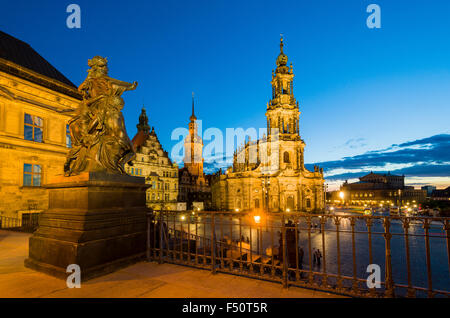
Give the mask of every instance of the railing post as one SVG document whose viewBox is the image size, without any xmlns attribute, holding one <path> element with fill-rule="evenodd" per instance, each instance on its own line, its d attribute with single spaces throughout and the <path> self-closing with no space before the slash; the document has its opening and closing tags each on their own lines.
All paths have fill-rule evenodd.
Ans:
<svg viewBox="0 0 450 318">
<path fill-rule="evenodd" d="M 288 266 L 287 253 L 287 249 L 286 242 L 287 244 L 286 235 L 285 216 L 283 211 L 282 214 L 282 241 L 283 265 L 283 274 L 282 272 L 283 278 L 283 288 L 288 288 Z"/>
<path fill-rule="evenodd" d="M 353 274 L 352 289 L 355 294 L 359 294 L 358 286 L 357 273 L 356 253 L 355 231 L 355 227 L 356 221 L 354 217 L 350 217 L 350 223 L 352 231 L 352 260 Z"/>
<path fill-rule="evenodd" d="M 444 221 L 444 229 L 446 233 L 447 252 L 449 271 L 450 273 L 450 222 L 448 219 Z"/>
<path fill-rule="evenodd" d="M 404 234 L 405 244 L 406 259 L 407 267 L 407 280 L 408 282 L 407 297 L 415 297 L 415 292 L 413 288 L 412 289 L 411 276 L 410 253 L 409 246 L 409 229 L 410 223 L 409 219 L 405 218 L 403 221 Z"/>
<path fill-rule="evenodd" d="M 337 260 L 337 289 L 340 290 L 342 289 L 342 284 L 341 269 L 340 240 L 340 226 L 341 220 L 339 216 L 334 216 L 334 221 L 336 228 L 336 232 Z"/>
<path fill-rule="evenodd" d="M 162 256 L 163 236 L 163 210 L 161 209 L 160 211 L 159 224 L 160 222 L 159 227 L 160 228 L 159 231 L 160 232 L 159 239 L 159 264 L 161 264 L 163 263 Z"/>
<path fill-rule="evenodd" d="M 216 253 L 215 249 L 216 245 L 215 234 L 215 214 L 213 211 L 211 214 L 211 258 L 212 274 L 216 274 Z"/>
<path fill-rule="evenodd" d="M 151 212 L 147 212 L 147 256 L 147 262 L 150 262 L 151 258 L 151 218 L 152 214 Z"/>
<path fill-rule="evenodd" d="M 385 241 L 385 285 L 386 291 L 385 293 L 386 297 L 395 297 L 393 278 L 392 274 L 391 251 L 391 245 L 390 243 L 392 235 L 390 232 L 390 221 L 388 217 L 384 217 L 384 227 L 385 231 L 384 235 Z"/>
<path fill-rule="evenodd" d="M 430 250 L 430 246 L 429 233 L 430 224 L 428 219 L 424 219 L 424 224 L 423 226 L 425 230 L 425 234 L 426 254 L 427 274 L 428 286 L 428 297 L 431 298 L 434 296 L 432 284 L 431 262 Z"/>
</svg>

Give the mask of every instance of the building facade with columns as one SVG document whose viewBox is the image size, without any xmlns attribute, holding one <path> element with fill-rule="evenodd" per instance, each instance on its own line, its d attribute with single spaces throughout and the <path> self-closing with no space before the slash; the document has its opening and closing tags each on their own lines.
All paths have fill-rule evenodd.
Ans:
<svg viewBox="0 0 450 318">
<path fill-rule="evenodd" d="M 188 209 L 193 208 L 194 201 L 195 203 L 202 204 L 204 209 L 209 209 L 211 204 L 211 198 L 210 179 L 205 174 L 203 170 L 204 159 L 203 158 L 203 143 L 202 139 L 198 134 L 198 125 L 194 110 L 194 95 L 192 101 L 192 112 L 188 126 L 189 132 L 184 141 L 184 160 L 183 158 L 184 167 L 179 170 L 179 184 L 180 188 L 178 200 L 181 202 L 185 202 Z"/>
<path fill-rule="evenodd" d="M 51 176 L 64 174 L 64 165 L 68 149 L 72 146 L 68 124 L 81 98 L 76 86 L 40 55 L 28 44 L 5 33 L 0 31 L 0 187 L 0 216 L 21 219 L 31 217 L 48 208 L 48 192 L 43 186 Z"/>
<path fill-rule="evenodd" d="M 133 146 L 136 153 L 136 157 L 131 163 L 125 166 L 126 172 L 131 175 L 145 177 L 146 183 L 152 185 L 147 191 L 146 197 L 147 206 L 155 210 L 161 210 L 165 209 L 176 210 L 178 191 L 178 167 L 176 163 L 171 160 L 159 141 L 154 128 L 148 125 L 148 118 L 145 109 L 143 108 L 139 117 L 139 123 L 137 126 L 138 131 L 132 140 Z"/>
<path fill-rule="evenodd" d="M 294 97 L 293 82 L 294 75 L 292 65 L 287 66 L 288 58 L 283 51 L 283 39 L 280 41 L 280 52 L 276 61 L 277 68 L 272 73 L 272 97 L 266 107 L 267 129 L 268 134 L 255 141 L 248 140 L 244 145 L 235 152 L 232 165 L 224 174 L 220 171 L 214 176 L 211 187 L 213 208 L 221 210 L 242 210 L 263 209 L 271 211 L 323 211 L 325 203 L 323 170 L 316 166 L 313 171 L 307 170 L 304 165 L 304 155 L 305 143 L 300 137 L 299 114 L 299 104 Z"/>
</svg>

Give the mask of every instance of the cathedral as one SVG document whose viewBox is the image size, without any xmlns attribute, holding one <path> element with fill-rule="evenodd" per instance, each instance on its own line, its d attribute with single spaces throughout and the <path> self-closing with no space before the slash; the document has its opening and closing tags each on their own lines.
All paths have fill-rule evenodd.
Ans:
<svg viewBox="0 0 450 318">
<path fill-rule="evenodd" d="M 294 75 L 292 65 L 287 66 L 288 58 L 283 51 L 283 38 L 280 42 L 280 53 L 276 60 L 276 70 L 272 72 L 272 99 L 268 102 L 266 113 L 268 134 L 255 141 L 248 140 L 244 145 L 235 152 L 232 167 L 228 168 L 224 175 L 221 171 L 213 178 L 211 187 L 213 208 L 220 210 L 228 210 L 243 211 L 255 209 L 262 209 L 275 212 L 286 211 L 295 211 L 316 212 L 323 211 L 325 203 L 323 169 L 314 165 L 314 171 L 307 170 L 304 165 L 304 154 L 305 142 L 301 139 L 299 131 L 299 104 L 294 97 L 293 82 Z"/>
</svg>

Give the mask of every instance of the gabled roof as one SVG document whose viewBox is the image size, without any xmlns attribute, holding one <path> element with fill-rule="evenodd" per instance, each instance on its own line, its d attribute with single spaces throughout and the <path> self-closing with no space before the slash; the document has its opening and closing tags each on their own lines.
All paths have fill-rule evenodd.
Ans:
<svg viewBox="0 0 450 318">
<path fill-rule="evenodd" d="M 38 84 L 61 92 L 79 98 L 76 91 L 77 87 L 68 79 L 45 59 L 40 55 L 28 44 L 4 32 L 0 31 L 0 58 L 7 61 L 58 82 L 64 84 L 60 87 L 44 80 L 40 80 L 35 76 L 10 65 L 5 65 L 5 63 L 0 63 L 0 70 L 13 75 L 20 77 Z M 64 89 L 64 86 L 69 86 Z"/>
<path fill-rule="evenodd" d="M 136 135 L 133 137 L 132 142 L 134 149 L 135 153 L 137 151 L 138 147 L 142 146 L 144 144 L 148 137 L 148 133 L 143 132 L 145 131 L 139 130 Z"/>
</svg>

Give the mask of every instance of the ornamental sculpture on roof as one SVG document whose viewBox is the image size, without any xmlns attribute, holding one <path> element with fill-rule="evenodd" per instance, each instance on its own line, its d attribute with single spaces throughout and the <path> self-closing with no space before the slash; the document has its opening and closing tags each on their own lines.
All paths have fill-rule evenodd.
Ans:
<svg viewBox="0 0 450 318">
<path fill-rule="evenodd" d="M 68 154 L 64 168 L 65 176 L 76 175 L 82 172 L 97 171 L 125 174 L 124 165 L 134 159 L 135 155 L 132 144 L 127 134 L 123 116 L 121 111 L 124 105 L 124 101 L 121 96 L 123 92 L 137 88 L 137 82 L 130 83 L 114 79 L 108 76 L 107 59 L 100 56 L 96 56 L 88 61 L 88 76 L 78 89 L 83 97 L 74 116 L 69 123 L 70 133 L 72 140 L 72 147 Z"/>
</svg>

